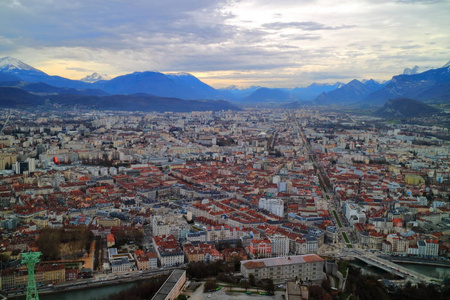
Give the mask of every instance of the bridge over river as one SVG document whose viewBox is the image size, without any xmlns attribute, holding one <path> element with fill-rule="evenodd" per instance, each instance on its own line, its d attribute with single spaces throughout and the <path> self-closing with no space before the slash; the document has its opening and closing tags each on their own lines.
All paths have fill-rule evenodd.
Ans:
<svg viewBox="0 0 450 300">
<path fill-rule="evenodd" d="M 412 282 L 423 282 L 428 283 L 433 282 L 439 282 L 443 280 L 424 275 L 403 266 L 394 263 L 390 261 L 368 253 L 362 253 L 355 251 L 353 256 L 357 259 L 364 262 L 369 265 L 371 265 L 384 270 L 390 273 L 401 277 Z"/>
</svg>

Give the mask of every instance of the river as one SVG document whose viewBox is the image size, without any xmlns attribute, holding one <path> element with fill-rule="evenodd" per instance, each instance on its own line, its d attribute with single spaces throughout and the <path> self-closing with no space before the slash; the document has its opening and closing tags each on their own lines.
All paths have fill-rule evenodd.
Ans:
<svg viewBox="0 0 450 300">
<path fill-rule="evenodd" d="M 63 292 L 48 294 L 40 294 L 40 300 L 99 300 L 105 297 L 113 294 L 133 287 L 137 283 L 124 283 L 81 290 L 74 290 Z M 425 275 L 443 279 L 445 276 L 450 277 L 450 267 L 440 267 L 424 265 L 419 265 L 407 263 L 399 263 L 400 265 Z M 361 269 L 362 274 L 380 276 L 387 274 L 387 272 L 376 267 L 370 266 L 358 260 L 350 261 L 351 265 Z"/>
<path fill-rule="evenodd" d="M 110 295 L 133 287 L 137 283 L 124 283 L 122 284 L 112 285 L 81 290 L 73 290 L 65 292 L 54 293 L 50 294 L 42 294 L 38 296 L 42 300 L 98 300 Z"/>
<path fill-rule="evenodd" d="M 438 278 L 439 279 L 443 279 L 446 277 L 450 277 L 450 267 L 431 266 L 429 265 L 422 265 L 407 263 L 397 263 L 400 265 L 412 270 L 430 277 Z"/>
<path fill-rule="evenodd" d="M 426 265 L 422 265 L 407 263 L 396 263 L 402 266 L 417 272 L 430 277 L 434 277 L 439 279 L 443 279 L 446 277 L 450 277 L 450 267 L 432 266 Z M 376 267 L 370 266 L 363 262 L 358 260 L 353 260 L 350 264 L 356 267 L 361 269 L 362 274 L 369 275 L 382 276 L 388 273 L 383 270 Z"/>
</svg>

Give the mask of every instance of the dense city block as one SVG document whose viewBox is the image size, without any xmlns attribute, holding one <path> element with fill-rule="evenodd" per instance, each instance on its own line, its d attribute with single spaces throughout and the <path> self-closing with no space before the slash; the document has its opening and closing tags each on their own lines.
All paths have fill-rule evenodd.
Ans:
<svg viewBox="0 0 450 300">
<path fill-rule="evenodd" d="M 399 284 L 442 283 L 450 277 L 448 273 L 426 276 L 398 266 L 395 261 L 419 261 L 449 266 L 450 248 L 450 148 L 448 128 L 387 122 L 375 117 L 314 110 L 250 109 L 235 111 L 178 113 L 144 113 L 72 110 L 68 111 L 39 112 L 10 109 L 2 111 L 0 122 L 3 126 L 0 142 L 1 289 L 8 293 L 24 291 L 27 285 L 27 267 L 21 260 L 22 253 L 38 251 L 43 253 L 35 269 L 36 283 L 40 289 L 66 288 L 79 281 L 88 284 L 161 273 L 176 268 L 187 269 L 189 277 L 216 276 L 221 269 L 223 279 L 233 272 L 238 283 L 270 280 L 270 287 L 274 284 L 295 294 L 295 283 L 320 283 L 328 276 L 335 278 L 332 288 L 342 290 L 345 276 L 335 263 L 342 259 L 356 259 L 383 269 L 396 276 Z M 215 265 L 206 274 L 205 268 L 195 264 Z"/>
</svg>

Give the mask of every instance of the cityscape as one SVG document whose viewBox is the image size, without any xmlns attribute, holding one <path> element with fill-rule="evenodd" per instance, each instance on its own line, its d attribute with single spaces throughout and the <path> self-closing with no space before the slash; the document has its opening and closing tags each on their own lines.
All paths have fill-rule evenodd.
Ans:
<svg viewBox="0 0 450 300">
<path fill-rule="evenodd" d="M 170 270 L 186 270 L 178 275 L 186 281 L 186 271 L 193 283 L 191 264 L 223 262 L 232 267 L 232 278 L 240 281 L 271 279 L 279 291 L 287 283 L 322 284 L 323 278 L 331 279 L 333 290 L 344 291 L 345 277 L 340 266 L 344 260 L 362 262 L 391 274 L 392 285 L 442 283 L 448 279 L 450 266 L 448 241 L 449 223 L 449 142 L 436 136 L 448 137 L 448 129 L 436 126 L 386 123 L 375 117 L 311 109 L 292 110 L 249 108 L 239 111 L 172 113 L 153 113 L 93 111 L 60 111 L 44 112 L 10 110 L 3 115 L 4 130 L 1 139 L 2 262 L 2 291 L 9 295 L 25 293 L 28 280 L 27 268 L 20 261 L 21 253 L 33 251 L 43 252 L 35 272 L 37 288 L 44 293 L 126 282 L 166 273 Z M 428 274 L 410 269 L 401 263 L 423 263 L 440 268 Z M 216 274 L 215 286 L 229 284 L 225 275 Z"/>
<path fill-rule="evenodd" d="M 450 300 L 450 17 L 450 1 L 434 0 L 340 0 L 276 1 L 258 0 L 132 1 L 112 0 L 0 0 L 0 300 L 256 300 Z"/>
</svg>

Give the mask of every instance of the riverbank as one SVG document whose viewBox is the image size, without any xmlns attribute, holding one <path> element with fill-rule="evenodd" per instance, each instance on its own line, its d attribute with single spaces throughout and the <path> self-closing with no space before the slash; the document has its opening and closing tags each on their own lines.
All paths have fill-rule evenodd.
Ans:
<svg viewBox="0 0 450 300">
<path fill-rule="evenodd" d="M 397 264 L 404 267 L 421 274 L 425 276 L 432 277 L 440 279 L 450 278 L 450 266 L 436 266 L 420 264 L 413 264 L 406 262 L 394 262 Z M 374 266 L 372 266 L 358 260 L 354 260 L 349 263 L 354 266 L 361 269 L 362 274 L 379 276 L 383 277 L 388 276 L 389 272 L 386 271 Z"/>
<path fill-rule="evenodd" d="M 75 288 L 59 289 L 51 289 L 39 290 L 39 298 L 42 300 L 82 300 L 99 299 L 127 289 L 131 288 L 140 282 L 146 279 L 142 279 L 132 282 L 122 282 L 124 283 L 108 282 L 98 286 L 90 285 L 92 286 L 81 285 Z M 22 293 L 16 295 L 8 295 L 7 299 L 16 300 L 22 300 L 26 298 L 26 294 Z"/>
<path fill-rule="evenodd" d="M 113 284 L 106 286 L 94 287 L 90 287 L 85 289 L 55 292 L 50 294 L 44 294 L 40 295 L 40 300 L 89 300 L 100 299 L 125 290 L 133 288 L 137 284 L 143 280 L 138 281 L 119 284 Z"/>
<path fill-rule="evenodd" d="M 96 295 L 98 291 L 105 289 L 108 291 L 105 296 L 122 291 L 127 288 L 111 288 L 114 287 L 122 287 L 128 285 L 133 285 L 153 277 L 169 273 L 175 268 L 168 269 L 155 271 L 146 271 L 149 273 L 139 273 L 137 272 L 127 275 L 122 278 L 107 280 L 79 280 L 55 285 L 51 287 L 44 287 L 39 289 L 40 299 L 58 300 L 63 299 L 72 300 L 72 297 L 65 298 L 61 298 L 58 296 L 62 295 L 61 297 L 66 294 L 71 295 L 80 293 L 80 300 L 96 299 L 99 297 L 89 298 L 85 298 L 91 295 L 89 291 L 94 290 Z M 14 294 L 10 293 L 6 295 L 9 299 L 21 300 L 25 299 L 26 291 L 22 291 Z M 85 293 L 86 292 L 85 296 L 81 296 Z M 55 295 L 55 298 L 50 297 Z"/>
<path fill-rule="evenodd" d="M 415 258 L 409 257 L 399 257 L 385 256 L 387 257 L 383 257 L 383 258 L 391 261 L 397 263 L 402 263 L 415 264 L 422 265 L 437 266 L 450 268 L 450 262 L 446 261 L 434 260 L 428 260 Z"/>
</svg>

